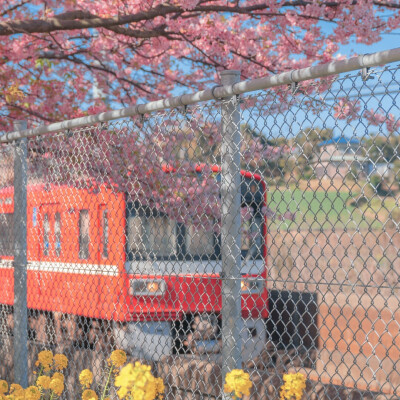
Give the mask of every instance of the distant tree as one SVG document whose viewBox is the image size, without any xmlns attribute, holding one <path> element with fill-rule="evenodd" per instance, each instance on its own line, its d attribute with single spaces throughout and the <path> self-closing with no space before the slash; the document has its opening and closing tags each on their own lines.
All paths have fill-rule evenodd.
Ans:
<svg viewBox="0 0 400 400">
<path fill-rule="evenodd" d="M 400 136 L 392 132 L 386 135 L 371 135 L 365 142 L 365 151 L 370 160 L 375 163 L 392 162 L 400 158 Z"/>
<path fill-rule="evenodd" d="M 309 127 L 299 132 L 294 139 L 294 147 L 298 153 L 296 159 L 292 161 L 291 166 L 294 172 L 298 177 L 308 179 L 314 174 L 310 166 L 310 163 L 315 156 L 320 150 L 318 145 L 322 142 L 333 138 L 333 130 L 331 129 L 315 127 Z"/>
<path fill-rule="evenodd" d="M 247 168 L 258 172 L 266 178 L 270 178 L 282 177 L 284 166 L 290 152 L 287 140 L 283 137 L 273 138 L 268 138 L 261 132 L 247 124 L 242 124 L 241 128 L 242 136 L 242 147 L 243 161 Z"/>
<path fill-rule="evenodd" d="M 299 149 L 302 155 L 307 157 L 311 157 L 319 151 L 318 143 L 328 140 L 333 138 L 333 130 L 331 129 L 315 127 L 310 127 L 303 130 L 298 133 L 295 139 L 295 143 Z"/>
<path fill-rule="evenodd" d="M 365 154 L 373 164 L 387 163 L 392 165 L 387 167 L 388 173 L 383 176 L 375 174 L 370 177 L 370 183 L 373 188 L 375 188 L 376 193 L 383 196 L 388 195 L 392 195 L 399 191 L 400 171 L 400 137 L 396 132 L 392 131 L 385 135 L 379 134 L 371 135 L 365 142 L 364 146 L 365 150 Z"/>
</svg>

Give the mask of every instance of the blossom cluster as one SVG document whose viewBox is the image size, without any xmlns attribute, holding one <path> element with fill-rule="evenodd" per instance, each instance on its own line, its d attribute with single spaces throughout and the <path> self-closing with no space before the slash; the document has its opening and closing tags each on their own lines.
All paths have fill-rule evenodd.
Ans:
<svg viewBox="0 0 400 400">
<path fill-rule="evenodd" d="M 287 373 L 289 374 L 284 374 L 283 379 L 284 383 L 281 387 L 280 400 L 302 400 L 303 393 L 306 387 L 306 380 L 304 375 L 300 373 Z"/>
<path fill-rule="evenodd" d="M 164 384 L 161 378 L 155 378 L 151 372 L 151 366 L 143 365 L 139 362 L 135 362 L 135 364 L 129 364 L 122 368 L 121 371 L 115 380 L 115 385 L 119 387 L 118 393 L 119 399 L 142 400 L 153 400 L 158 397 L 161 397 L 164 392 Z"/>
<path fill-rule="evenodd" d="M 83 388 L 84 389 L 88 389 L 91 385 L 93 382 L 93 373 L 88 369 L 86 369 L 82 371 L 79 376 L 79 380 Z"/>
<path fill-rule="evenodd" d="M 249 396 L 252 385 L 249 374 L 240 369 L 234 369 L 226 375 L 224 389 L 224 393 L 232 393 L 235 397 L 242 398 L 243 395 Z"/>
<path fill-rule="evenodd" d="M 127 361 L 127 356 L 124 351 L 119 349 L 112 352 L 108 360 L 108 373 L 102 390 L 97 395 L 96 391 L 90 388 L 93 383 L 93 373 L 88 369 L 83 370 L 79 376 L 79 380 L 82 387 L 82 400 L 109 400 L 109 392 L 112 385 L 119 388 L 118 395 L 121 399 L 126 398 L 130 400 L 153 400 L 157 398 L 161 398 L 164 392 L 164 385 L 161 378 L 155 378 L 152 374 L 149 366 L 143 365 L 137 362 L 134 367 L 132 364 L 125 365 Z"/>
<path fill-rule="evenodd" d="M 397 2 L 369 1 L 311 1 L 298 5 L 294 2 L 245 0 L 238 2 L 207 0 L 175 0 L 171 2 L 131 0 L 124 1 L 122 6 L 117 2 L 94 2 L 90 0 L 59 1 L 48 0 L 45 7 L 27 7 L 19 0 L 3 0 L 2 7 L 6 12 L 0 15 L 2 27 L 0 39 L 0 53 L 8 56 L 0 65 L 0 109 L 4 118 L 0 118 L 0 128 L 11 129 L 11 120 L 22 119 L 55 121 L 70 117 L 83 115 L 82 104 L 89 105 L 99 111 L 106 109 L 107 103 L 132 104 L 136 99 L 164 97 L 177 87 L 203 88 L 212 85 L 216 69 L 240 69 L 244 78 L 254 78 L 331 61 L 336 57 L 340 46 L 353 41 L 369 44 L 379 41 L 382 35 L 400 27 L 400 14 L 396 7 Z M 91 26 L 92 22 L 116 18 L 122 21 L 120 26 Z M 40 31 L 43 18 L 51 31 Z M 332 24 L 333 29 L 322 29 L 321 23 Z M 176 68 L 178 62 L 183 62 L 188 68 Z M 127 24 L 124 19 L 132 20 Z"/>
<path fill-rule="evenodd" d="M 54 400 L 60 396 L 64 390 L 64 376 L 62 371 L 67 368 L 68 360 L 66 356 L 62 354 L 54 354 L 48 350 L 39 352 L 35 366 L 39 368 L 39 372 L 34 371 L 34 375 L 38 375 L 35 379 L 35 384 L 24 389 L 21 385 L 14 383 L 9 386 L 5 380 L 0 380 L 0 400 L 39 400 L 46 397 L 46 393 L 48 394 L 50 399 Z"/>
<path fill-rule="evenodd" d="M 116 387 L 119 400 L 161 400 L 166 390 L 162 378 L 154 376 L 151 371 L 151 367 L 138 362 L 126 364 L 128 355 L 122 350 L 114 350 L 108 359 L 108 372 L 106 376 L 104 385 L 97 385 L 95 389 L 91 388 L 94 381 L 93 373 L 88 369 L 83 369 L 79 375 L 79 380 L 82 390 L 81 400 L 110 400 L 109 393 L 112 386 Z M 0 400 L 57 400 L 64 391 L 64 376 L 62 372 L 68 365 L 67 356 L 60 354 L 53 355 L 52 351 L 44 350 L 38 354 L 38 358 L 35 364 L 40 370 L 36 373 L 35 384 L 25 389 L 20 385 L 14 383 L 9 386 L 5 380 L 0 380 Z M 249 396 L 252 385 L 249 374 L 238 368 L 226 374 L 224 392 L 232 395 L 233 399 L 240 398 L 244 395 Z M 295 393 L 289 387 L 288 393 Z M 292 379 L 291 384 L 294 384 Z"/>
<path fill-rule="evenodd" d="M 48 350 L 44 350 L 38 354 L 38 358 L 35 364 L 36 366 L 41 368 L 45 372 L 49 372 L 52 368 L 56 371 L 61 371 L 67 368 L 68 364 L 68 360 L 66 356 L 62 354 L 55 354 L 54 357 L 52 352 Z"/>
<path fill-rule="evenodd" d="M 339 44 L 345 44 L 355 38 L 358 42 L 370 43 L 378 41 L 381 33 L 397 29 L 400 25 L 400 12 L 386 2 L 310 1 L 298 6 L 289 2 L 244 0 L 237 2 L 206 0 L 146 1 L 126 0 L 123 7 L 117 2 L 93 2 L 89 0 L 63 1 L 47 0 L 44 7 L 28 7 L 19 0 L 3 0 L 4 12 L 0 16 L 0 54 L 8 54 L 0 66 L 0 130 L 10 131 L 14 120 L 28 119 L 30 128 L 44 121 L 53 122 L 103 111 L 111 104 L 134 105 L 137 99 L 163 97 L 180 87 L 202 89 L 213 85 L 215 70 L 240 69 L 244 79 L 261 77 L 338 59 Z M 171 114 L 162 114 L 152 123 L 132 119 L 135 129 L 129 132 L 107 123 L 109 130 L 96 126 L 84 130 L 83 135 L 73 134 L 71 138 L 63 138 L 58 148 L 43 147 L 29 155 L 57 160 L 61 167 L 53 174 L 70 183 L 76 179 L 91 179 L 99 185 L 107 180 L 142 204 L 155 207 L 179 222 L 186 216 L 190 216 L 192 225 L 207 226 L 219 219 L 220 202 L 219 193 L 208 174 L 198 177 L 194 168 L 188 168 L 178 156 L 178 144 L 188 143 L 187 153 L 199 153 L 199 147 L 214 154 L 221 141 L 218 118 L 210 116 L 200 119 L 198 115 L 171 118 Z M 275 161 L 290 152 L 288 148 L 268 145 L 252 137 L 241 150 L 244 161 L 254 167 L 266 161 Z M 359 117 L 360 107 L 357 101 L 341 97 L 333 107 L 335 118 L 350 121 Z M 290 91 L 278 91 L 267 98 L 268 113 L 282 114 L 291 98 Z M 91 22 L 112 18 L 133 20 L 129 23 L 111 27 L 90 27 Z M 399 129 L 399 119 L 391 114 L 383 117 L 389 131 Z M 174 180 L 162 171 L 162 164 L 184 172 L 179 179 Z M 50 18 L 45 24 L 55 24 L 54 31 L 35 31 L 43 22 L 43 18 Z M 364 117 L 378 124 L 382 117 L 372 111 Z M 310 98 L 315 85 L 308 85 L 300 91 Z M 330 22 L 335 28 L 328 31 L 320 28 L 321 21 Z M 83 24 L 75 29 L 60 29 L 60 20 L 63 26 Z M 207 144 L 195 145 L 200 133 Z M 385 8 L 390 9 L 390 16 L 382 20 Z M 181 60 L 188 68 L 176 68 Z M 75 16 L 88 9 L 88 14 Z M 82 111 L 82 105 L 90 107 Z"/>
</svg>

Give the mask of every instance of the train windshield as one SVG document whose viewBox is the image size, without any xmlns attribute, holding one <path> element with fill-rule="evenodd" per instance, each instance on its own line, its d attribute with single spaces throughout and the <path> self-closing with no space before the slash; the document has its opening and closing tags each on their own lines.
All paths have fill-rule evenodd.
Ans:
<svg viewBox="0 0 400 400">
<path fill-rule="evenodd" d="M 263 208 L 265 204 L 264 197 L 264 187 L 260 181 L 252 178 L 244 178 L 241 186 L 242 202 L 242 218 L 241 241 L 242 258 L 249 260 L 259 259 L 263 258 L 264 246 L 264 221 Z"/>
<path fill-rule="evenodd" d="M 167 258 L 176 256 L 177 228 L 177 224 L 166 216 L 154 213 L 139 208 L 131 210 L 128 219 L 128 250 L 130 258 L 139 259 Z"/>
<path fill-rule="evenodd" d="M 241 246 L 242 255 L 244 259 L 248 260 L 253 259 L 257 259 L 261 258 L 262 254 L 263 244 L 263 218 L 260 212 L 255 211 L 252 216 L 245 220 L 242 218 Z"/>
<path fill-rule="evenodd" d="M 221 237 L 216 231 L 188 224 L 184 224 L 171 220 L 168 216 L 138 205 L 134 203 L 128 203 L 127 218 L 127 251 L 129 260 L 171 260 L 175 259 L 186 260 L 216 260 L 220 258 Z M 261 210 L 264 205 L 262 187 L 259 181 L 245 178 L 242 185 L 242 220 L 241 241 L 242 259 L 247 260 L 262 259 L 264 244 L 264 218 Z"/>
</svg>

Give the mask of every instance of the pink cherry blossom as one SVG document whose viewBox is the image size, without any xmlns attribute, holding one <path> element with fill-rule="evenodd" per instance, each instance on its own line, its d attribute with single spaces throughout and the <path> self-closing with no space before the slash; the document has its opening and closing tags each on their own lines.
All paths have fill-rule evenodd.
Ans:
<svg viewBox="0 0 400 400">
<path fill-rule="evenodd" d="M 338 102 L 334 107 L 334 112 L 335 110 L 334 116 L 335 118 L 343 120 L 344 119 L 348 121 L 346 122 L 349 122 L 355 119 L 359 118 L 359 113 L 360 109 L 359 100 L 352 100 L 345 98 L 340 98 Z"/>
<path fill-rule="evenodd" d="M 170 96 L 176 90 L 193 91 L 214 86 L 219 71 L 225 69 L 240 69 L 242 79 L 256 78 L 330 61 L 336 58 L 340 45 L 354 41 L 368 44 L 379 41 L 381 34 L 397 29 L 400 24 L 400 11 L 387 2 L 377 5 L 370 1 L 311 1 L 305 6 L 286 1 L 264 0 L 243 0 L 239 2 L 220 0 L 158 0 L 94 1 L 90 0 L 40 1 L 0 0 L 0 131 L 13 131 L 12 122 L 17 119 L 28 120 L 29 127 L 104 111 L 111 107 L 123 107 Z M 209 166 L 220 162 L 221 133 L 218 120 L 199 109 L 183 121 L 173 111 L 158 114 L 149 119 L 133 118 L 127 122 L 101 124 L 57 137 L 30 141 L 30 170 L 49 184 L 71 184 L 97 191 L 102 184 L 124 193 L 145 205 L 156 208 L 177 220 L 215 228 L 221 207 L 219 189 L 214 173 Z M 243 142 L 241 150 L 244 163 L 251 169 L 289 154 L 290 148 L 279 148 L 265 144 L 260 138 L 252 137 Z M 336 118 L 351 121 L 358 116 L 360 109 L 357 101 L 341 98 L 334 108 Z M 268 107 L 268 113 L 282 113 L 287 110 L 290 91 L 274 90 L 264 98 L 267 103 L 274 99 L 274 107 Z M 389 131 L 399 129 L 399 122 L 393 115 L 386 118 L 371 110 L 363 115 L 373 125 L 384 123 Z M 303 92 L 308 95 L 328 89 L 332 80 L 326 77 L 319 86 L 301 85 Z M 296 214 L 286 213 L 281 216 L 264 206 L 263 212 L 268 218 L 294 219 Z M 329 22 L 333 29 L 324 30 L 320 20 Z M 390 16 L 384 20 L 381 12 L 390 9 Z M 305 101 L 305 105 L 316 109 L 317 105 Z"/>
<path fill-rule="evenodd" d="M 398 131 L 400 127 L 400 119 L 395 117 L 393 114 L 389 113 L 388 117 L 385 122 L 386 122 L 386 126 L 389 133 L 390 132 Z"/>
<path fill-rule="evenodd" d="M 397 6 L 391 7 L 391 2 L 363 2 L 340 1 L 335 2 L 311 1 L 304 6 L 285 1 L 244 0 L 239 2 L 229 2 L 222 0 L 154 0 L 150 2 L 140 0 L 114 1 L 68 0 L 61 2 L 55 0 L 41 1 L 0 0 L 2 12 L 0 18 L 0 102 L 1 106 L 0 131 L 12 131 L 12 120 L 27 119 L 30 125 L 67 119 L 80 114 L 91 106 L 102 108 L 132 105 L 142 100 L 152 100 L 170 95 L 175 88 L 195 90 L 213 86 L 217 72 L 224 68 L 240 68 L 243 79 L 255 78 L 330 61 L 335 58 L 341 44 L 347 44 L 351 40 L 368 44 L 379 41 L 381 34 L 397 29 L 400 24 L 400 14 Z M 352 118 L 354 108 L 349 102 L 338 106 L 338 118 Z M 20 90 L 24 96 L 8 96 L 9 90 Z M 121 22 L 111 25 L 106 22 L 111 18 L 119 18 Z M 94 81 L 101 96 L 92 96 Z M 332 29 L 325 30 L 320 20 L 329 22 Z M 390 10 L 389 16 L 383 18 L 384 10 Z M 103 22 L 96 26 L 90 24 L 99 20 Z"/>
<path fill-rule="evenodd" d="M 385 112 L 381 109 L 376 110 L 372 109 L 365 111 L 363 116 L 369 123 L 370 124 L 374 126 L 378 126 L 382 124 L 386 121 L 387 116 L 386 118 Z"/>
</svg>

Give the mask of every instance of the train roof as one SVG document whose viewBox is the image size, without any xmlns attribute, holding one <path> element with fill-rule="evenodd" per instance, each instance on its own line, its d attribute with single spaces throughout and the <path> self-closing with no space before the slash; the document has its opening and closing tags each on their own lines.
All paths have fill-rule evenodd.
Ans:
<svg viewBox="0 0 400 400">
<path fill-rule="evenodd" d="M 28 184 L 28 190 L 31 192 L 43 191 L 44 190 L 48 191 L 52 190 L 56 188 L 60 190 L 65 190 L 67 189 L 72 190 L 70 189 L 81 190 L 78 188 L 76 188 L 72 186 L 66 185 L 50 185 L 50 190 L 48 185 L 46 184 L 39 184 L 35 183 L 37 184 Z M 14 186 L 9 186 L 1 188 L 0 189 L 0 196 L 13 194 L 14 192 Z"/>
</svg>

